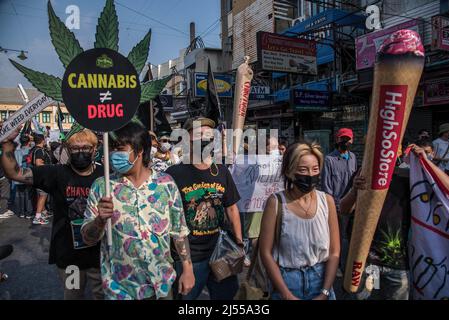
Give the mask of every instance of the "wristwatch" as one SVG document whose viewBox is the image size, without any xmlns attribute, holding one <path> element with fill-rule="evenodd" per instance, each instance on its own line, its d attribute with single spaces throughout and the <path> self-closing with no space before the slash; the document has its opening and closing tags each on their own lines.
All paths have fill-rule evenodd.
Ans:
<svg viewBox="0 0 449 320">
<path fill-rule="evenodd" d="M 321 293 L 328 297 L 330 296 L 330 291 L 324 288 L 322 290 L 321 288 Z"/>
</svg>

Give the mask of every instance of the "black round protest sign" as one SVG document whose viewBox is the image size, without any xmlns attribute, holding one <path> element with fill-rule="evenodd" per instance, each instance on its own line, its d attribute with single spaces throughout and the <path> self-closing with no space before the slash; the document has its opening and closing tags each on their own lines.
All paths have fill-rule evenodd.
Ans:
<svg viewBox="0 0 449 320">
<path fill-rule="evenodd" d="M 78 123 L 85 127 L 96 131 L 105 132 L 117 130 L 129 122 L 136 112 L 139 106 L 141 90 L 138 75 L 134 67 L 129 60 L 117 52 L 106 48 L 87 50 L 74 58 L 68 66 L 63 77 L 62 88 L 62 94 L 65 105 L 70 113 Z"/>
</svg>

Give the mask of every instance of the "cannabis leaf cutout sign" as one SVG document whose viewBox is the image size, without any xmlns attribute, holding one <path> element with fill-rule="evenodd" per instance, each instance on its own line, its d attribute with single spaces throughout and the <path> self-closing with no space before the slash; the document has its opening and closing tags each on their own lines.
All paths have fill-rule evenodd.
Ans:
<svg viewBox="0 0 449 320">
<path fill-rule="evenodd" d="M 51 41 L 62 64 L 67 68 L 74 59 L 85 52 L 74 35 L 59 18 L 55 12 L 49 0 L 47 6 L 49 21 L 49 26 Z M 105 6 L 99 18 L 96 30 L 94 48 L 97 49 L 109 49 L 118 53 L 119 25 L 117 14 L 113 0 L 106 0 Z M 48 74 L 30 69 L 10 59 L 11 63 L 21 72 L 34 87 L 47 96 L 57 101 L 63 102 L 62 87 L 62 79 Z M 134 68 L 137 75 L 141 72 L 148 58 L 151 35 L 150 29 L 143 39 L 136 45 L 132 49 L 126 58 Z M 140 85 L 140 99 L 138 102 L 143 103 L 154 99 L 162 90 L 169 81 L 171 77 L 167 77 L 163 79 L 147 82 Z"/>
</svg>

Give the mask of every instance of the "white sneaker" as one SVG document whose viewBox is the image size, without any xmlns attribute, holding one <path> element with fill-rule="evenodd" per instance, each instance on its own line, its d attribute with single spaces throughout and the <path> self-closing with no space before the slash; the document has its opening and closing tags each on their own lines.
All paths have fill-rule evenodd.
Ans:
<svg viewBox="0 0 449 320">
<path fill-rule="evenodd" d="M 32 224 L 37 225 L 45 225 L 49 223 L 49 221 L 43 217 L 42 216 L 38 218 L 35 217 L 32 222 Z"/>
<path fill-rule="evenodd" d="M 8 209 L 4 214 L 8 214 L 10 216 L 16 215 L 15 214 L 12 210 Z"/>
<path fill-rule="evenodd" d="M 2 214 L 0 214 L 0 219 L 4 219 L 12 217 L 14 214 L 15 213 L 10 210 L 8 210 Z"/>
</svg>

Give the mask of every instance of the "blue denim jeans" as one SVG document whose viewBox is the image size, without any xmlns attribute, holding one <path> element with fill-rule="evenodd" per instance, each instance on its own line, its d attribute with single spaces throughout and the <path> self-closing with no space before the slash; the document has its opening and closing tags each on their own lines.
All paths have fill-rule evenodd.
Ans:
<svg viewBox="0 0 449 320">
<path fill-rule="evenodd" d="M 379 289 L 367 290 L 365 285 L 367 276 L 365 272 L 363 272 L 358 292 L 349 295 L 349 299 L 354 300 L 409 300 L 409 270 L 394 269 L 382 266 L 378 266 L 380 275 L 379 284 Z"/>
<path fill-rule="evenodd" d="M 323 284 L 325 276 L 326 263 L 318 263 L 313 266 L 309 266 L 298 269 L 293 269 L 280 267 L 281 274 L 285 283 L 294 296 L 302 300 L 311 300 L 320 295 L 323 288 Z M 272 300 L 281 300 L 282 298 L 278 292 L 272 290 L 271 297 Z M 330 293 L 329 300 L 336 300 L 334 291 L 331 288 Z"/>
<path fill-rule="evenodd" d="M 193 270 L 195 278 L 195 286 L 188 295 L 182 296 L 177 294 L 178 290 L 177 281 L 173 287 L 174 291 L 174 296 L 183 300 L 196 300 L 200 295 L 204 288 L 207 287 L 211 300 L 233 300 L 239 288 L 239 285 L 237 276 L 231 276 L 219 282 L 215 280 L 215 278 L 209 265 L 209 260 L 205 260 L 193 263 Z M 178 279 L 182 272 L 182 263 L 178 261 L 179 262 L 175 262 L 175 269 L 178 276 Z"/>
</svg>

